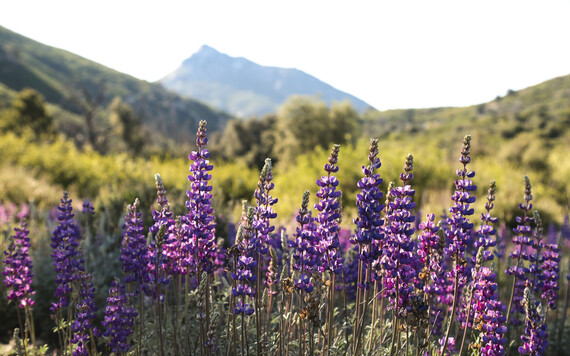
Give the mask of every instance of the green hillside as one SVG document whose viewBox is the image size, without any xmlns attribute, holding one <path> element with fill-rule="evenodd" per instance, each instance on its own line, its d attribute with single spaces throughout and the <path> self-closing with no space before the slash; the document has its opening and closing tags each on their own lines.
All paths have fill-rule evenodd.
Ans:
<svg viewBox="0 0 570 356">
<path fill-rule="evenodd" d="M 347 214 L 353 207 L 356 181 L 361 174 L 360 165 L 365 163 L 368 137 L 379 138 L 384 182 L 397 181 L 406 154 L 411 151 L 415 158 L 415 187 L 423 193 L 418 198 L 418 207 L 423 211 L 437 211 L 448 205 L 461 141 L 466 133 L 472 136 L 473 169 L 477 171 L 476 183 L 482 188 L 477 191 L 481 199 L 485 194 L 485 187 L 491 179 L 498 181 L 497 208 L 507 220 L 511 219 L 521 196 L 522 177 L 527 174 L 533 183 L 536 202 L 546 221 L 559 222 L 568 205 L 570 165 L 567 155 L 570 150 L 570 76 L 559 77 L 520 91 L 512 91 L 490 102 L 467 107 L 356 112 L 347 102 L 330 106 L 314 98 L 292 97 L 274 113 L 261 118 L 228 121 L 228 116 L 198 102 L 182 98 L 163 89 L 160 85 L 138 80 L 64 51 L 44 46 L 0 27 L 0 115 L 27 86 L 42 93 L 58 130 L 68 137 L 37 143 L 32 136 L 14 136 L 13 132 L 1 133 L 4 153 L 0 163 L 0 200 L 20 202 L 33 201 L 49 204 L 57 201 L 59 191 L 65 188 L 80 196 L 98 197 L 103 201 L 121 204 L 142 190 L 152 196 L 152 173 L 186 165 L 185 157 L 193 143 L 198 120 L 207 119 L 209 132 L 219 130 L 218 134 L 209 136 L 212 158 L 217 164 L 232 168 L 218 170 L 219 203 L 230 208 L 253 193 L 256 173 L 267 157 L 274 158 L 277 191 L 280 195 L 279 215 L 286 219 L 296 210 L 301 193 L 312 186 L 333 143 L 342 143 L 339 161 L 341 168 L 340 178 Z M 142 132 L 153 140 L 150 151 L 135 161 L 132 156 L 117 149 L 101 153 L 73 144 L 69 138 L 76 139 L 75 131 L 85 130 L 84 109 L 74 99 L 83 92 L 93 96 L 103 92 L 97 124 L 100 130 L 112 124 L 112 104 L 118 95 L 142 118 L 145 128 Z M 179 175 L 175 190 L 183 195 L 185 188 L 185 175 Z M 125 171 L 127 161 L 137 162 L 138 169 L 131 173 Z M 26 185 L 37 187 L 30 191 Z M 150 197 L 145 204 L 153 204 Z"/>
<path fill-rule="evenodd" d="M 73 114 L 80 115 L 85 111 L 78 102 L 87 98 L 96 100 L 100 110 L 105 110 L 115 97 L 119 97 L 133 108 L 151 132 L 158 133 L 181 142 L 191 139 L 195 128 L 199 120 L 204 119 L 208 121 L 212 130 L 223 127 L 228 118 L 226 114 L 215 110 L 197 101 L 181 97 L 164 89 L 160 84 L 147 82 L 116 71 L 63 50 L 47 46 L 0 27 L 0 92 L 0 105 L 5 106 L 7 100 L 10 96 L 26 87 L 35 89 L 43 95 L 47 102 L 56 105 Z"/>
</svg>

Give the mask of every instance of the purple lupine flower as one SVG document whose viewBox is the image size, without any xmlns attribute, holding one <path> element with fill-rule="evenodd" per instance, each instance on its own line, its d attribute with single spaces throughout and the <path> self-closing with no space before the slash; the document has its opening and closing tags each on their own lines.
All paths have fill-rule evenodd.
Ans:
<svg viewBox="0 0 570 356">
<path fill-rule="evenodd" d="M 129 303 L 128 296 L 125 291 L 125 287 L 115 278 L 111 283 L 107 300 L 104 320 L 101 324 L 106 328 L 102 335 L 108 338 L 107 346 L 117 355 L 128 352 L 130 348 L 129 337 L 133 333 L 134 321 L 138 314 L 134 308 L 129 307 Z"/>
<path fill-rule="evenodd" d="M 468 217 L 474 213 L 474 209 L 470 207 L 476 200 L 475 196 L 471 195 L 478 187 L 470 181 L 475 175 L 475 171 L 468 171 L 467 166 L 471 161 L 470 154 L 471 142 L 471 135 L 464 136 L 462 151 L 459 161 L 463 164 L 463 169 L 458 169 L 456 173 L 459 179 L 455 180 L 455 191 L 452 197 L 455 205 L 448 210 L 452 214 L 447 220 L 448 227 L 444 230 L 448 239 L 450 240 L 450 244 L 444 249 L 444 253 L 448 255 L 455 261 L 455 265 L 450 274 L 451 279 L 459 277 L 459 286 L 464 285 L 470 273 L 466 270 L 466 262 L 465 253 L 466 247 L 471 245 L 471 233 L 473 226 Z"/>
<path fill-rule="evenodd" d="M 430 306 L 431 333 L 437 336 L 441 336 L 444 316 L 444 306 L 452 304 L 452 292 L 448 291 L 453 288 L 453 281 L 447 279 L 445 275 L 446 263 L 443 254 L 443 249 L 445 242 L 445 237 L 440 226 L 435 224 L 435 214 L 426 214 L 426 220 L 418 225 L 422 232 L 418 237 L 418 247 L 417 251 L 421 266 L 425 266 L 422 272 L 426 275 L 419 276 L 418 281 L 419 289 L 423 289 L 424 293 L 428 295 Z"/>
<path fill-rule="evenodd" d="M 277 203 L 278 199 L 271 196 L 271 192 L 274 188 L 271 159 L 267 158 L 260 174 L 258 184 L 254 194 L 256 201 L 254 220 L 253 225 L 260 243 L 259 250 L 260 254 L 267 254 L 270 244 L 271 235 L 276 227 L 271 225 L 270 220 L 274 219 L 278 216 L 273 210 L 272 206 Z"/>
<path fill-rule="evenodd" d="M 255 290 L 252 286 L 256 280 L 256 275 L 255 271 L 257 263 L 254 257 L 257 253 L 259 242 L 255 237 L 255 231 L 253 225 L 255 207 L 248 207 L 242 227 L 238 232 L 237 243 L 239 254 L 235 268 L 235 272 L 230 275 L 236 282 L 236 287 L 232 288 L 232 294 L 236 297 L 237 301 L 233 313 L 251 315 L 255 312 L 252 302 L 255 295 Z"/>
<path fill-rule="evenodd" d="M 0 203 L 0 225 L 4 225 L 10 223 L 14 220 L 24 220 L 28 218 L 30 211 L 30 207 L 26 204 L 21 204 L 19 211 L 17 206 L 12 203 L 7 204 L 9 205 L 4 205 Z"/>
<path fill-rule="evenodd" d="M 228 257 L 226 248 L 224 248 L 224 242 L 223 238 L 219 238 L 216 244 L 216 248 L 215 252 L 213 256 L 213 261 L 214 273 L 220 275 L 224 275 L 226 266 L 228 261 Z"/>
<path fill-rule="evenodd" d="M 32 261 L 29 255 L 30 242 L 29 235 L 29 231 L 26 223 L 21 222 L 19 226 L 14 228 L 15 234 L 10 236 L 9 244 L 4 252 L 5 258 L 3 261 L 5 265 L 4 269 L 2 273 L 5 278 L 4 283 L 7 290 L 7 299 L 14 302 L 18 308 L 24 308 L 33 306 L 35 301 L 31 298 L 35 295 L 35 291 L 32 289 L 33 269 Z"/>
<path fill-rule="evenodd" d="M 148 249 L 146 242 L 141 214 L 138 210 L 139 206 L 139 201 L 137 197 L 133 204 L 128 206 L 127 213 L 123 227 L 123 236 L 120 260 L 124 277 L 123 282 L 128 284 L 136 281 L 135 293 L 142 289 L 146 290 L 150 281 L 148 270 L 149 258 Z"/>
<path fill-rule="evenodd" d="M 505 336 L 507 329 L 505 325 L 506 319 L 503 312 L 507 309 L 498 298 L 497 291 L 496 275 L 493 270 L 487 267 L 481 267 L 473 271 L 473 280 L 474 286 L 472 303 L 473 307 L 473 312 L 474 328 L 480 330 L 481 350 L 481 355 L 502 355 L 505 353 L 504 346 L 507 340 Z"/>
<path fill-rule="evenodd" d="M 343 283 L 336 283 L 339 290 L 344 289 L 346 294 L 347 299 L 352 301 L 356 299 L 356 294 L 359 287 L 358 284 L 358 278 L 359 272 L 358 268 L 359 264 L 359 255 L 357 245 L 347 252 L 345 260 L 343 264 L 344 280 L 342 275 L 337 276 L 337 280 Z"/>
<path fill-rule="evenodd" d="M 508 230 L 505 224 L 506 223 L 501 223 L 498 231 L 497 238 L 497 243 L 494 249 L 494 254 L 497 258 L 497 259 L 501 260 L 505 257 L 506 249 L 506 241 L 508 237 Z"/>
<path fill-rule="evenodd" d="M 91 203 L 88 199 L 85 199 L 82 205 L 82 213 L 85 214 L 92 215 L 96 212 L 95 211 L 92 201 Z"/>
<path fill-rule="evenodd" d="M 275 264 L 272 272 L 267 267 L 270 262 L 276 263 L 268 254 L 269 249 L 276 245 L 276 239 L 271 237 L 276 227 L 269 222 L 277 217 L 272 207 L 277 203 L 278 199 L 271 196 L 271 192 L 274 188 L 271 159 L 267 158 L 261 171 L 257 186 L 254 195 L 256 202 L 254 213 L 253 227 L 256 235 L 256 239 L 259 243 L 256 259 L 258 264 L 258 272 L 266 271 L 265 272 L 267 278 L 263 281 L 269 294 L 274 294 L 275 292 L 272 287 L 277 281 L 278 275 Z M 257 277 L 262 278 L 261 274 Z"/>
<path fill-rule="evenodd" d="M 543 225 L 542 220 L 538 211 L 534 210 L 533 212 L 535 227 L 533 234 L 532 247 L 534 249 L 534 253 L 529 251 L 528 256 L 528 260 L 530 261 L 527 281 L 526 285 L 531 287 L 533 292 L 539 294 L 543 285 L 543 281 L 545 277 L 542 272 L 542 265 L 544 258 L 541 252 L 544 245 L 542 241 L 543 235 Z"/>
<path fill-rule="evenodd" d="M 306 190 L 303 194 L 301 207 L 296 217 L 297 225 L 293 240 L 289 243 L 294 249 L 292 256 L 295 262 L 292 267 L 294 270 L 299 271 L 300 275 L 294 282 L 295 286 L 298 290 L 302 290 L 310 294 L 313 290 L 313 286 L 309 278 L 315 270 L 319 259 L 318 248 L 318 241 L 315 235 L 315 228 L 314 221 L 311 212 L 308 208 L 310 192 Z"/>
<path fill-rule="evenodd" d="M 340 215 L 338 210 L 339 206 L 338 196 L 339 198 L 342 192 L 336 189 L 339 183 L 336 177 L 331 174 L 338 172 L 339 168 L 337 165 L 340 145 L 335 144 L 328 159 L 328 163 L 324 165 L 324 170 L 328 173 L 315 182 L 320 188 L 316 195 L 320 201 L 314 205 L 315 209 L 319 212 L 315 220 L 317 224 L 317 229 L 316 233 L 320 242 L 319 251 L 321 254 L 321 263 L 318 268 L 321 273 L 328 271 L 337 274 L 342 271 L 342 258 L 339 247 L 338 233 L 339 231 L 338 220 Z"/>
<path fill-rule="evenodd" d="M 147 268 L 149 279 L 149 288 L 144 290 L 147 293 L 160 302 L 164 302 L 164 296 L 161 291 L 162 287 L 167 285 L 171 282 L 169 276 L 165 274 L 167 263 L 167 259 L 164 253 L 164 246 L 168 241 L 171 231 L 167 231 L 167 225 L 155 222 L 153 226 L 157 226 L 156 232 L 151 228 L 154 238 L 150 243 L 148 247 L 148 263 Z"/>
<path fill-rule="evenodd" d="M 424 278 L 423 289 L 425 293 L 432 295 L 439 294 L 443 292 L 438 284 L 429 282 L 442 277 L 443 271 L 441 267 L 441 248 L 440 237 L 438 234 L 439 228 L 435 223 L 435 214 L 426 214 L 426 220 L 420 223 L 418 227 L 422 232 L 418 237 L 417 253 L 421 263 L 424 267 Z"/>
<path fill-rule="evenodd" d="M 493 237 L 496 233 L 496 232 L 493 226 L 499 219 L 491 216 L 491 211 L 494 207 L 495 193 L 496 188 L 495 181 L 491 181 L 488 192 L 487 199 L 485 206 L 485 212 L 481 214 L 481 225 L 476 233 L 476 239 L 474 243 L 475 248 L 483 247 L 483 259 L 488 261 L 493 259 L 494 255 L 487 249 L 496 246 L 497 242 Z"/>
<path fill-rule="evenodd" d="M 443 346 L 445 344 L 446 344 L 445 351 L 445 355 L 453 355 L 457 353 L 456 346 L 456 340 L 454 337 L 450 337 L 445 340 L 442 338 L 438 339 L 439 344 Z"/>
<path fill-rule="evenodd" d="M 186 205 L 188 212 L 182 219 L 183 226 L 185 237 L 191 244 L 190 255 L 195 265 L 195 273 L 200 277 L 202 271 L 211 273 L 213 269 L 213 262 L 216 246 L 214 212 L 211 203 L 212 196 L 211 192 L 213 188 L 209 183 L 212 177 L 209 172 L 213 170 L 213 165 L 211 165 L 209 159 L 210 153 L 205 147 L 208 142 L 206 135 L 206 121 L 200 121 L 198 130 L 196 136 L 197 151 L 192 151 L 188 157 L 191 162 L 189 178 L 191 188 L 187 192 L 188 199 Z"/>
<path fill-rule="evenodd" d="M 362 166 L 362 170 L 364 177 L 359 180 L 357 185 L 360 190 L 356 197 L 356 203 L 358 211 L 358 216 L 353 221 L 357 229 L 355 236 L 350 241 L 353 245 L 358 245 L 358 258 L 362 263 L 357 280 L 361 281 L 358 288 L 368 288 L 369 281 L 364 274 L 367 269 L 371 271 L 372 263 L 380 258 L 381 252 L 379 247 L 384 236 L 382 227 L 385 221 L 379 217 L 385 206 L 382 202 L 383 196 L 380 187 L 383 181 L 375 170 L 381 167 L 381 163 L 378 157 L 378 139 L 371 139 L 370 143 L 368 159 L 370 163 L 368 166 Z"/>
<path fill-rule="evenodd" d="M 559 276 L 559 266 L 560 258 L 559 249 L 557 244 L 544 244 L 542 272 L 544 278 L 541 297 L 546 300 L 549 308 L 552 309 L 556 309 L 559 288 L 558 284 Z"/>
<path fill-rule="evenodd" d="M 548 230 L 546 243 L 553 244 L 558 242 L 558 240 L 559 234 L 554 223 L 551 222 L 548 227 Z"/>
<path fill-rule="evenodd" d="M 400 176 L 402 187 L 395 187 L 389 194 L 395 198 L 389 204 L 389 212 L 386 216 L 387 225 L 385 227 L 386 233 L 384 243 L 384 249 L 381 262 L 386 274 L 384 287 L 394 309 L 400 317 L 405 317 L 414 289 L 414 282 L 420 271 L 420 260 L 415 252 L 415 242 L 411 237 L 414 232 L 415 215 L 410 211 L 416 207 L 412 199 L 415 192 L 408 183 L 413 177 L 413 156 L 408 153 L 404 167 L 404 171 Z"/>
<path fill-rule="evenodd" d="M 72 201 L 65 191 L 58 210 L 58 225 L 53 233 L 51 242 L 53 263 L 56 273 L 56 290 L 54 294 L 57 299 L 57 303 L 52 303 L 51 310 L 56 320 L 62 319 L 61 313 L 63 308 L 68 307 L 73 293 L 77 293 L 78 297 L 75 304 L 74 321 L 69 321 L 73 334 L 70 341 L 74 346 L 72 355 L 88 355 L 87 349 L 89 342 L 94 343 L 90 335 L 98 336 L 99 332 L 93 325 L 97 308 L 94 303 L 94 289 L 91 279 L 91 275 L 85 271 L 84 261 L 78 250 L 80 234 L 78 226 L 73 221 Z"/>
<path fill-rule="evenodd" d="M 165 234 L 162 249 L 162 255 L 158 256 L 161 264 L 160 268 L 169 276 L 174 276 L 188 273 L 189 257 L 190 246 L 181 229 L 177 224 L 170 209 L 170 205 L 166 196 L 166 190 L 163 182 L 158 172 L 155 176 L 155 184 L 157 192 L 157 197 L 158 209 L 152 211 L 154 224 L 148 229 L 155 237 L 162 225 L 164 226 Z M 153 243 L 150 254 L 149 261 L 149 267 L 152 274 L 155 269 L 155 265 L 153 261 L 156 261 L 156 247 Z"/>
<path fill-rule="evenodd" d="M 67 192 L 64 192 L 61 203 L 58 207 L 58 225 L 53 232 L 51 246 L 53 250 L 51 255 L 54 261 L 53 264 L 56 274 L 56 289 L 54 295 L 58 301 L 52 303 L 50 310 L 55 314 L 69 305 L 69 299 L 73 289 L 72 282 L 79 279 L 79 274 L 85 271 L 84 266 L 84 262 L 78 251 L 79 243 L 79 227 L 73 222 L 72 202 Z"/>
<path fill-rule="evenodd" d="M 525 323 L 525 331 L 521 338 L 524 344 L 517 349 L 520 354 L 540 355 L 544 354 L 548 343 L 547 339 L 548 339 L 547 327 L 540 303 L 535 301 L 532 295 L 531 289 L 527 287 L 524 291 L 524 303 L 526 316 Z"/>
<path fill-rule="evenodd" d="M 472 247 L 473 242 L 472 235 L 473 224 L 469 220 L 469 216 L 474 215 L 474 209 L 470 206 L 475 202 L 476 198 L 472 193 L 478 188 L 471 180 L 475 175 L 475 171 L 468 171 L 467 166 L 471 161 L 470 155 L 471 143 L 471 135 L 466 135 L 463 140 L 461 154 L 459 161 L 464 167 L 456 171 L 458 179 L 454 181 L 455 191 L 451 198 L 454 204 L 449 210 L 451 216 L 447 218 L 447 225 L 444 229 L 445 234 L 449 244 L 444 249 L 444 254 L 454 263 L 451 269 L 448 273 L 448 280 L 453 281 L 453 288 L 447 291 L 452 298 L 451 313 L 451 320 L 457 315 L 460 323 L 464 322 L 465 315 L 460 312 L 456 314 L 456 308 L 460 311 L 463 308 L 457 308 L 457 302 L 461 300 L 461 292 L 471 276 L 471 271 L 467 264 L 466 249 Z M 442 352 L 448 341 L 447 337 L 449 334 L 450 326 L 448 326 L 443 343 Z"/>
<path fill-rule="evenodd" d="M 99 330 L 93 326 L 96 316 L 97 308 L 94 299 L 95 289 L 92 282 L 92 278 L 90 274 L 86 272 L 79 272 L 79 297 L 75 308 L 76 310 L 74 320 L 71 326 L 72 328 L 73 336 L 70 341 L 74 346 L 72 353 L 73 356 L 85 356 L 89 355 L 88 346 L 89 342 L 93 343 L 96 341 L 91 339 L 92 336 L 99 336 L 100 334 Z"/>
<path fill-rule="evenodd" d="M 510 258 L 517 261 L 512 266 L 504 271 L 508 275 L 513 275 L 514 278 L 510 308 L 507 312 L 507 321 L 516 326 L 521 323 L 516 314 L 525 312 L 523 302 L 524 290 L 527 280 L 527 276 L 529 269 L 524 266 L 523 260 L 529 260 L 529 251 L 533 244 L 532 237 L 533 233 L 531 225 L 534 221 L 534 219 L 529 212 L 532 211 L 532 187 L 529 178 L 525 175 L 524 202 L 518 205 L 524 215 L 516 217 L 517 227 L 513 229 L 514 235 L 512 241 L 515 246 L 515 250 L 509 254 Z M 515 313 L 512 318 L 509 317 L 511 313 Z"/>
</svg>

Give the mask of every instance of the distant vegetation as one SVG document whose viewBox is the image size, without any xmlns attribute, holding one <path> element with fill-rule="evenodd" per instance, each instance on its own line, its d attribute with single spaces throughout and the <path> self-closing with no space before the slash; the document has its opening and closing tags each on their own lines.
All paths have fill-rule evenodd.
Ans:
<svg viewBox="0 0 570 356">
<path fill-rule="evenodd" d="M 148 129 L 147 139 L 162 146 L 167 145 L 170 138 L 179 141 L 187 141 L 192 139 L 193 132 L 200 119 L 208 120 L 212 129 L 223 127 L 229 116 L 200 102 L 182 97 L 166 90 L 160 84 L 146 82 L 118 72 L 68 52 L 44 45 L 0 27 L 0 105 L 7 105 L 17 92 L 25 88 L 32 88 L 42 94 L 47 103 L 57 106 L 55 118 L 60 129 L 69 137 L 80 143 L 87 143 L 93 146 L 109 128 L 108 115 L 111 103 L 117 96 L 126 104 L 130 105 L 134 112 Z"/>
<path fill-rule="evenodd" d="M 570 165 L 565 153 L 570 150 L 570 76 L 557 78 L 521 91 L 511 91 L 491 102 L 469 107 L 380 111 L 370 110 L 360 114 L 346 102 L 329 105 L 314 97 L 291 96 L 274 114 L 244 119 L 233 119 L 204 105 L 168 92 L 159 85 L 138 80 L 64 51 L 44 46 L 0 27 L 0 132 L 4 149 L 0 162 L 0 183 L 4 187 L 0 199 L 18 202 L 34 201 L 40 204 L 53 204 L 62 189 L 69 189 L 74 194 L 123 203 L 125 197 L 152 190 L 152 173 L 168 171 L 179 172 L 194 141 L 192 136 L 201 118 L 209 122 L 211 157 L 223 173 L 216 175 L 219 204 L 230 210 L 244 198 L 250 197 L 255 187 L 250 179 L 263 165 L 266 157 L 274 158 L 276 177 L 278 194 L 294 197 L 302 193 L 296 181 L 302 179 L 314 180 L 318 175 L 315 163 L 321 162 L 332 142 L 344 146 L 338 162 L 357 162 L 370 137 L 379 137 L 386 182 L 397 179 L 403 157 L 410 151 L 416 156 L 416 187 L 425 193 L 418 198 L 419 208 L 426 209 L 439 206 L 452 187 L 447 182 L 455 164 L 456 143 L 466 134 L 472 134 L 475 165 L 485 166 L 484 175 L 476 178 L 483 184 L 494 178 L 497 182 L 499 199 L 505 199 L 505 205 L 497 204 L 498 211 L 510 222 L 514 216 L 510 208 L 519 196 L 518 187 L 523 175 L 532 175 L 544 220 L 558 223 L 568 204 Z M 350 166 L 339 174 L 346 204 L 354 197 L 359 168 Z M 164 175 L 166 184 L 182 194 L 186 189 L 184 179 L 179 174 L 172 176 Z M 279 207 L 289 216 L 296 210 L 296 198 L 284 198 Z M 24 189 L 11 182 L 14 177 L 34 185 L 38 189 Z M 152 203 L 141 198 L 142 207 Z M 126 170 L 124 165 L 132 165 L 133 170 Z"/>
</svg>

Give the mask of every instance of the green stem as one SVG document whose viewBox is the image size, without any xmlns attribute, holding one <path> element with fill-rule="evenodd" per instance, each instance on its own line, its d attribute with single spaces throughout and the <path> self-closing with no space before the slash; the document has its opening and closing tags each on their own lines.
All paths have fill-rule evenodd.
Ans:
<svg viewBox="0 0 570 356">
<path fill-rule="evenodd" d="M 473 287 L 477 281 L 473 280 L 470 290 L 470 295 L 468 303 L 466 324 L 464 330 L 462 338 L 461 346 L 460 348 L 459 355 L 462 355 L 462 353 L 464 346 L 468 329 L 469 329 L 469 320 L 470 320 L 472 304 L 474 289 Z"/>
<path fill-rule="evenodd" d="M 333 323 L 334 313 L 334 304 L 335 282 L 336 276 L 334 272 L 330 272 L 330 276 L 331 280 L 329 291 L 329 306 L 328 310 L 327 329 L 327 356 L 330 355 L 332 343 L 332 337 L 334 333 L 334 327 Z"/>
<path fill-rule="evenodd" d="M 570 283 L 568 282 L 567 281 L 567 285 L 565 298 L 564 309 L 563 309 L 561 322 L 558 331 L 558 341 L 557 339 L 558 350 L 557 354 L 561 354 L 562 340 L 565 327 L 565 324 L 567 316 L 567 311 L 569 306 L 570 296 Z"/>
<path fill-rule="evenodd" d="M 455 310 L 457 303 L 459 292 L 459 273 L 456 268 L 454 282 L 454 296 L 453 303 L 451 309 L 451 315 L 448 321 L 448 324 L 442 347 L 440 352 L 443 356 L 445 350 L 447 346 L 449 335 L 455 314 Z M 457 266 L 457 262 L 456 260 L 455 267 L 458 267 Z M 455 258 L 459 258 L 458 256 Z"/>
<path fill-rule="evenodd" d="M 260 252 L 257 252 L 257 277 L 255 285 L 255 310 L 256 318 L 255 316 L 256 322 L 256 343 L 257 341 L 256 348 L 257 356 L 261 356 L 261 318 L 260 313 L 261 307 L 260 309 L 261 297 L 261 280 L 262 270 L 261 265 L 262 257 Z"/>
</svg>

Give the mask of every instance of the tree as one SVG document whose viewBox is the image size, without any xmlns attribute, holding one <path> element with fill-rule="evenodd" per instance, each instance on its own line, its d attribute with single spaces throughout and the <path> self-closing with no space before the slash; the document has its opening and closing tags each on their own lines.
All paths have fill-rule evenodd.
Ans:
<svg viewBox="0 0 570 356">
<path fill-rule="evenodd" d="M 96 90 L 89 90 L 86 86 L 79 83 L 76 83 L 68 88 L 68 98 L 78 107 L 85 122 L 85 131 L 88 143 L 96 150 L 100 152 L 104 151 L 105 141 L 105 134 L 96 131 L 96 122 L 97 114 L 103 103 L 105 98 L 105 88 L 103 84 L 96 84 Z"/>
<path fill-rule="evenodd" d="M 109 107 L 110 113 L 110 122 L 114 128 L 113 130 L 122 140 L 128 150 L 135 154 L 140 153 L 145 143 L 145 137 L 140 117 L 138 117 L 131 106 L 123 101 L 120 97 L 115 97 Z"/>
<path fill-rule="evenodd" d="M 55 130 L 52 116 L 48 114 L 43 96 L 33 89 L 26 88 L 19 92 L 12 102 L 11 107 L 0 113 L 0 128 L 4 131 L 11 131 L 21 136 L 25 131 L 30 131 L 34 135 L 36 139 L 45 138 L 52 138 L 55 134 Z"/>
<path fill-rule="evenodd" d="M 293 161 L 297 155 L 311 151 L 320 146 L 326 149 L 333 143 L 343 144 L 354 138 L 358 130 L 358 115 L 349 102 L 335 103 L 330 109 L 323 100 L 305 96 L 291 96 L 278 110 L 277 118 L 276 155 L 285 161 Z"/>
<path fill-rule="evenodd" d="M 251 167 L 256 166 L 260 171 L 265 163 L 265 159 L 269 157 L 273 158 L 273 149 L 275 142 L 275 137 L 276 115 L 269 114 L 260 119 L 256 118 L 252 118 L 245 120 L 236 119 L 229 121 L 220 138 L 215 142 L 213 142 L 213 149 L 226 159 L 231 159 L 242 158 Z"/>
</svg>

